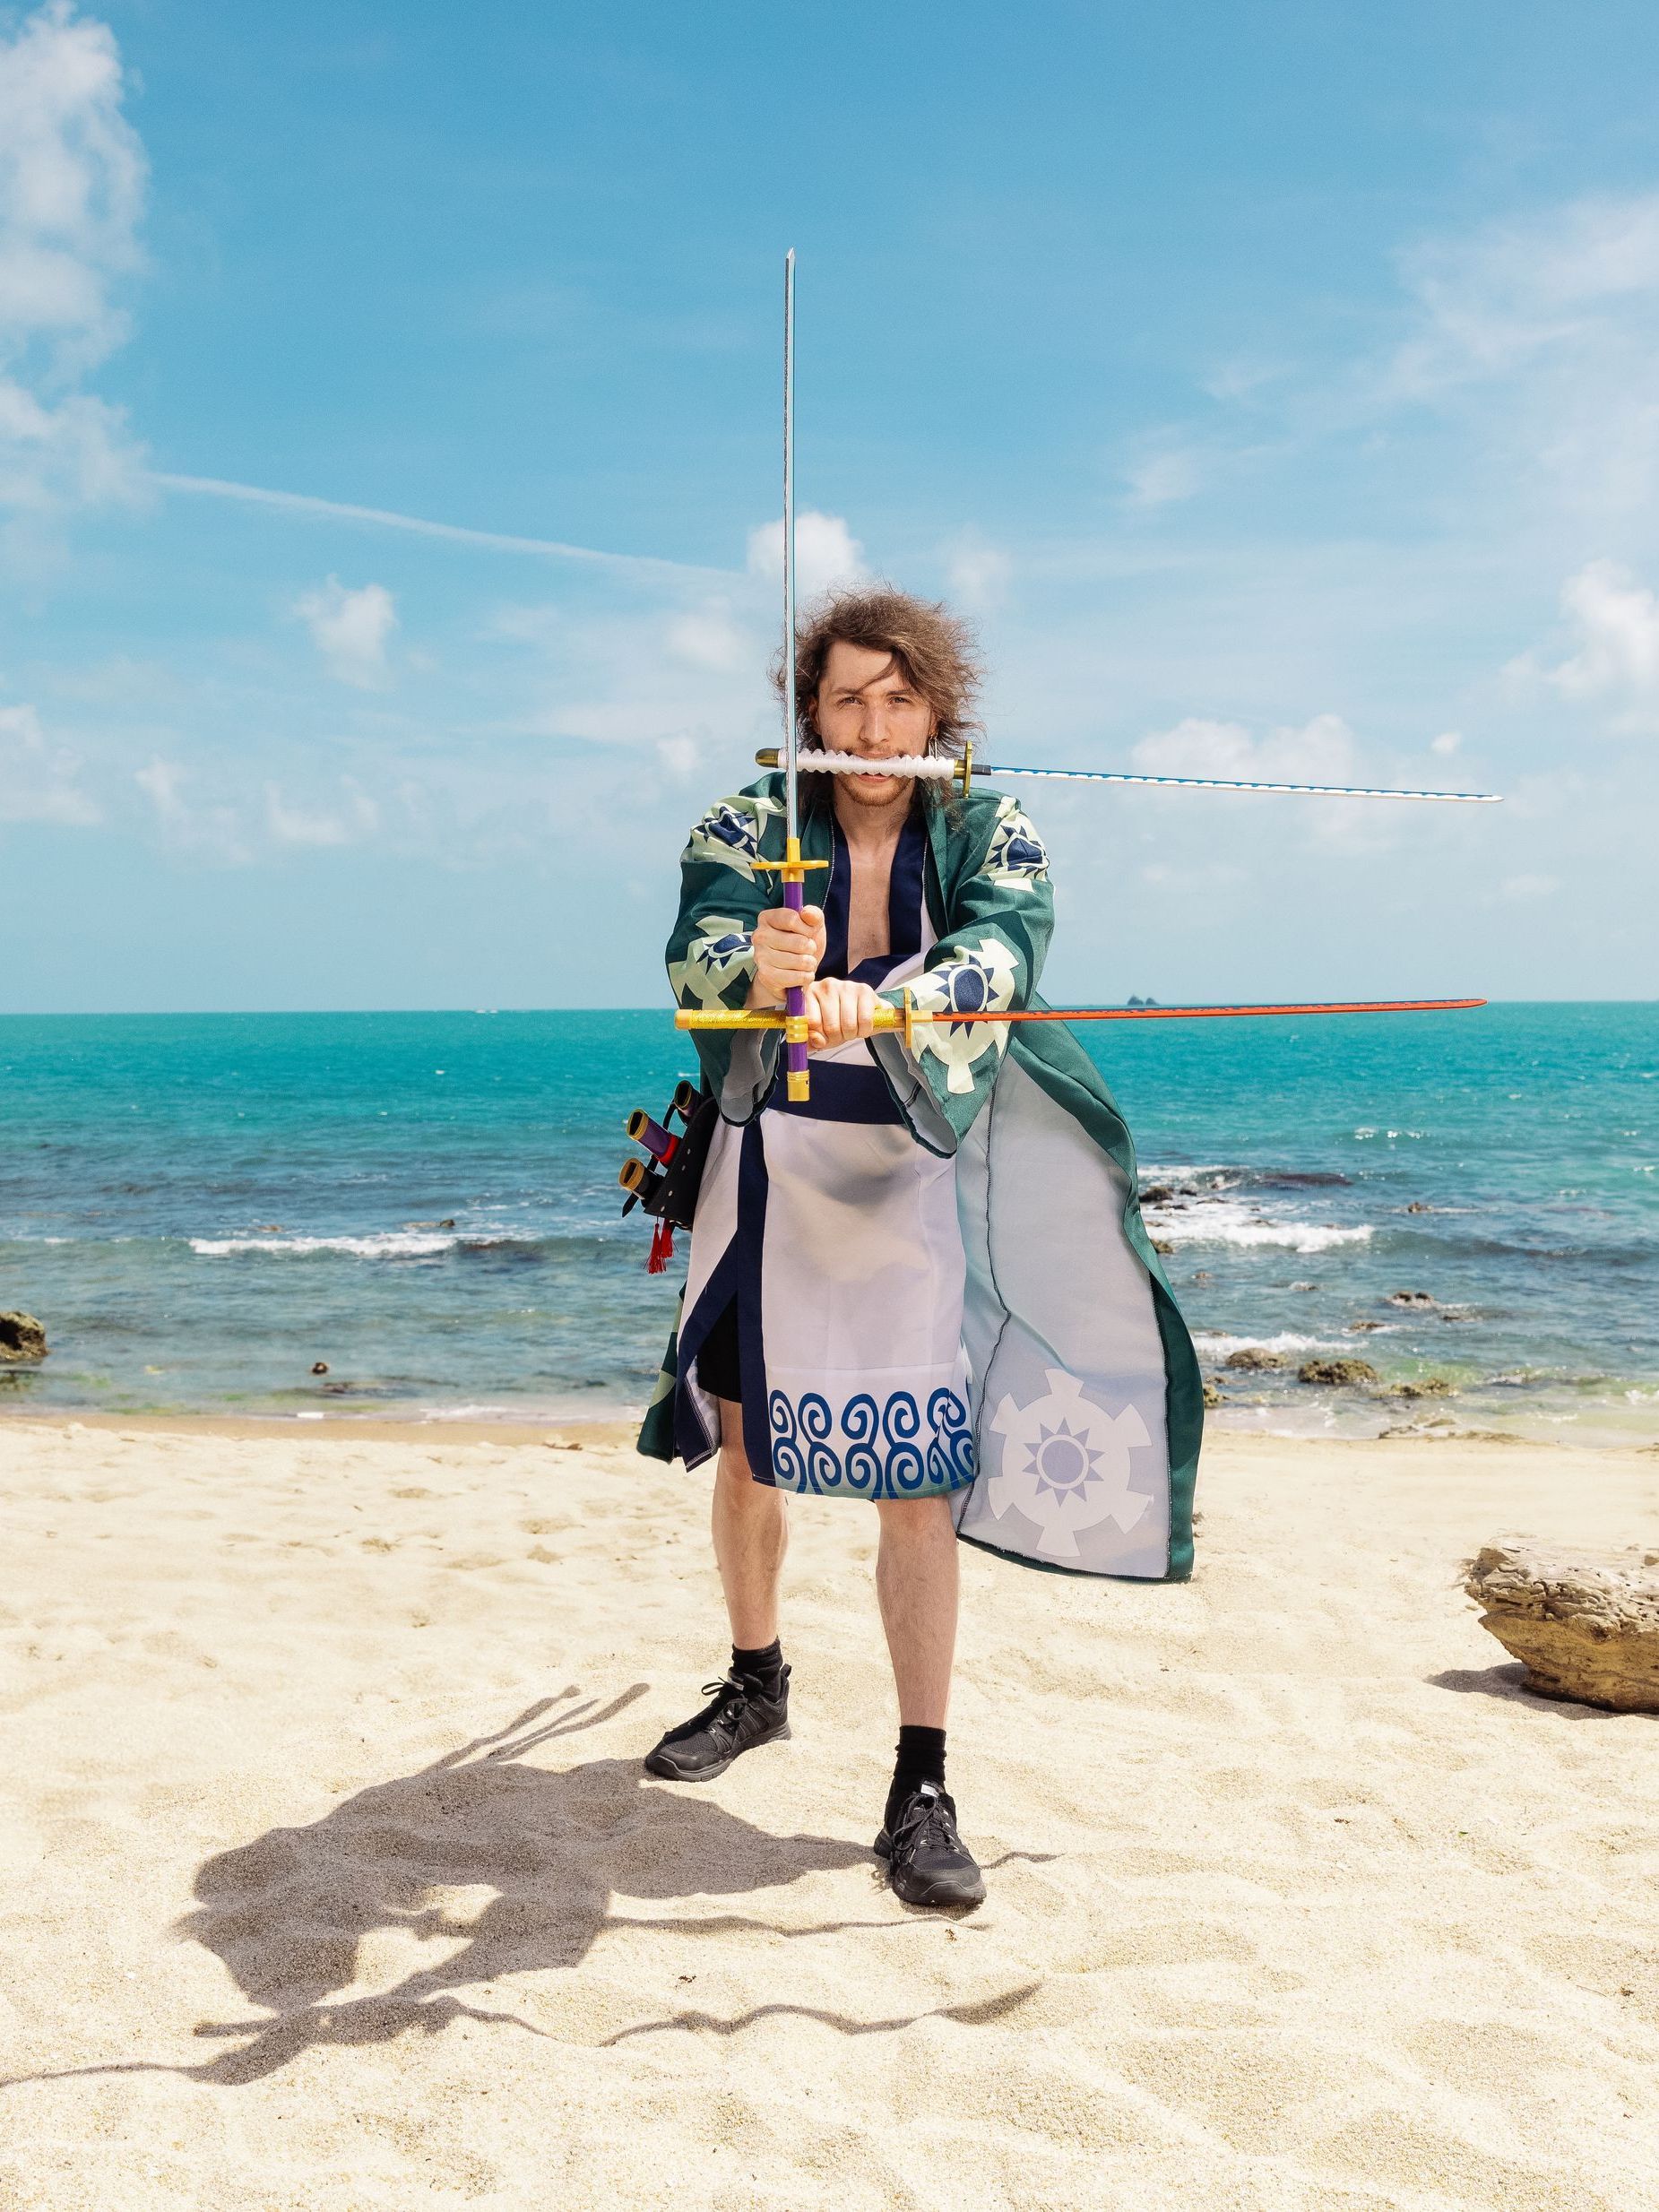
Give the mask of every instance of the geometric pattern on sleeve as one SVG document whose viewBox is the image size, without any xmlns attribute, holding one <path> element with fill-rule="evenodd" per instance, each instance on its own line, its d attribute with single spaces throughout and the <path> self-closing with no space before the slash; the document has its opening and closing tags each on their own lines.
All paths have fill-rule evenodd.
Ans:
<svg viewBox="0 0 1659 2212">
<path fill-rule="evenodd" d="M 974 946 L 964 946 L 956 959 L 922 972 L 908 986 L 919 1007 L 937 1015 L 952 1012 L 978 1013 L 1009 1007 L 1018 981 L 1019 963 L 1002 939 L 988 934 Z M 1006 1024 L 991 1022 L 954 1024 L 937 1021 L 912 1032 L 915 1051 L 934 1055 L 946 1067 L 948 1092 L 969 1093 L 974 1089 L 974 1063 L 986 1054 L 1006 1052 L 1008 1033 Z"/>
<path fill-rule="evenodd" d="M 703 920 L 682 960 L 667 963 L 670 987 L 681 1007 L 713 1008 L 725 1005 L 725 994 L 737 980 L 753 980 L 753 938 L 739 919 L 711 914 Z"/>
<path fill-rule="evenodd" d="M 744 794 L 717 801 L 692 828 L 684 859 L 688 862 L 699 861 L 728 867 L 751 882 L 754 877 L 753 861 L 759 856 L 765 817 L 783 811 L 776 802 L 764 796 Z"/>
<path fill-rule="evenodd" d="M 998 799 L 997 825 L 984 860 L 977 873 L 1002 888 L 1017 894 L 1029 891 L 1036 882 L 1047 880 L 1049 855 L 1036 830 L 1015 799 L 1006 796 Z"/>
</svg>

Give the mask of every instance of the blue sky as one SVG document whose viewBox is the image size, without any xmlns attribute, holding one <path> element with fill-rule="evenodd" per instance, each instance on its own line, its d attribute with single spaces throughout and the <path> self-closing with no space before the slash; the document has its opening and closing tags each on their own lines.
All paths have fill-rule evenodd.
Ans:
<svg viewBox="0 0 1659 2212">
<path fill-rule="evenodd" d="M 931 7 L 188 5 L 11 13 L 0 63 L 0 1007 L 14 1010 L 644 1004 L 655 1000 L 684 826 L 773 738 L 779 286 L 783 247 L 799 249 L 801 554 L 808 581 L 862 570 L 953 598 L 981 623 L 993 756 L 1502 790 L 1502 809 L 1024 791 L 1055 854 L 1060 915 L 1050 994 L 1654 996 L 1659 875 L 1659 19 L 1649 5 L 1398 5 L 1382 21 L 1316 5 Z"/>
</svg>

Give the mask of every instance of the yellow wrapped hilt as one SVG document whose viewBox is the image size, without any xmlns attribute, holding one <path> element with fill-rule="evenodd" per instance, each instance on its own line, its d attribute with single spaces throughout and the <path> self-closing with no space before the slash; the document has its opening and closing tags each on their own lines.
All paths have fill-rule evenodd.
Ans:
<svg viewBox="0 0 1659 2212">
<path fill-rule="evenodd" d="M 676 1011 L 676 1027 L 683 1031 L 706 1030 L 721 1032 L 782 1031 L 788 1041 L 790 1019 L 781 1009 L 744 1010 L 691 1008 Z M 942 1017 L 917 1006 L 907 990 L 903 1008 L 883 1004 L 877 1008 L 873 1026 L 877 1033 L 902 1032 L 907 1045 L 911 1045 L 913 1027 L 930 1024 Z"/>
</svg>

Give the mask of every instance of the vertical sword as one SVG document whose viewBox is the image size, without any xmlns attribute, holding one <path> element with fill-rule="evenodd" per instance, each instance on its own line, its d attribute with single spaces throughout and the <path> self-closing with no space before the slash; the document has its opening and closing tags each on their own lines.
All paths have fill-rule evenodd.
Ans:
<svg viewBox="0 0 1659 2212">
<path fill-rule="evenodd" d="M 790 248 L 785 259 L 782 405 L 783 418 L 783 618 L 784 711 L 786 743 L 784 904 L 799 912 L 804 906 L 804 879 L 800 867 L 796 674 L 794 453 L 794 302 L 795 252 Z M 809 1093 L 804 990 L 797 987 L 786 992 L 786 1088 L 791 1101 L 805 1101 Z"/>
<path fill-rule="evenodd" d="M 794 456 L 794 289 L 795 253 L 791 248 L 785 261 L 783 353 L 783 623 L 782 635 L 784 744 L 781 753 L 785 782 L 785 858 L 781 861 L 756 860 L 756 868 L 775 872 L 782 881 L 784 907 L 798 912 L 804 907 L 804 877 L 808 869 L 825 867 L 826 863 L 801 860 L 799 799 L 796 670 Z M 786 989 L 783 1029 L 787 1099 L 804 1102 L 809 1096 L 808 1029 L 804 989 Z"/>
<path fill-rule="evenodd" d="M 784 744 L 781 754 L 785 782 L 785 856 L 782 862 L 757 860 L 755 867 L 777 873 L 782 882 L 784 907 L 799 912 L 804 906 L 804 878 L 808 870 L 825 867 L 827 863 L 801 860 L 799 799 L 796 665 L 794 446 L 794 292 L 795 253 L 791 247 L 785 258 L 783 351 L 783 617 L 782 637 Z M 787 1099 L 805 1102 L 809 1097 L 808 1030 L 804 989 L 786 989 L 783 1029 Z"/>
</svg>

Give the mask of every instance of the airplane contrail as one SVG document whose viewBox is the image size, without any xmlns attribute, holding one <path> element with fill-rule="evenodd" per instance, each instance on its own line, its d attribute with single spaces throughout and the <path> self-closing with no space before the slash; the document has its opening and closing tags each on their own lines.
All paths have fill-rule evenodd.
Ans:
<svg viewBox="0 0 1659 2212">
<path fill-rule="evenodd" d="M 560 541 L 492 531 L 294 492 L 193 475 L 152 471 L 149 480 L 165 491 L 215 497 L 321 519 L 337 519 L 488 549 L 577 561 L 620 570 L 680 579 L 731 581 L 734 572 L 650 556 L 613 553 Z"/>
</svg>

